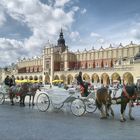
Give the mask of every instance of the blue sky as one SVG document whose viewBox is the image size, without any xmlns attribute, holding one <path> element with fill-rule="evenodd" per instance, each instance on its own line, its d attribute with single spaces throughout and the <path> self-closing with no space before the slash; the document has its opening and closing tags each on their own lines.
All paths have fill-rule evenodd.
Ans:
<svg viewBox="0 0 140 140">
<path fill-rule="evenodd" d="M 76 51 L 78 48 L 81 52 L 85 49 L 90 50 L 94 46 L 95 49 L 99 49 L 102 45 L 104 49 L 108 47 L 111 43 L 113 47 L 117 47 L 121 42 L 124 46 L 128 44 L 132 41 L 137 44 L 140 44 L 140 0 L 9 0 L 1 0 L 0 3 L 0 67 L 16 62 L 18 58 L 40 56 L 42 52 L 42 49 L 48 41 L 52 44 L 57 44 L 57 41 L 59 34 L 61 26 L 63 29 L 65 40 L 71 51 Z"/>
</svg>

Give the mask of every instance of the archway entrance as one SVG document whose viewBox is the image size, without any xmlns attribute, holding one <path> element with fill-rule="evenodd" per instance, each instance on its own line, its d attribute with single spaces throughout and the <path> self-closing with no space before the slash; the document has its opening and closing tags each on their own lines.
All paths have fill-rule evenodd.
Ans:
<svg viewBox="0 0 140 140">
<path fill-rule="evenodd" d="M 132 74 L 130 72 L 126 72 L 125 74 L 124 72 L 123 78 L 124 84 L 128 84 L 127 83 L 129 84 L 133 84 L 134 83 L 134 79 Z"/>
<path fill-rule="evenodd" d="M 96 73 L 92 75 L 92 83 L 98 83 L 99 82 L 99 78 L 98 73 L 97 75 Z"/>
<path fill-rule="evenodd" d="M 70 73 L 67 78 L 67 84 L 71 84 L 73 81 L 73 77 Z"/>
<path fill-rule="evenodd" d="M 107 85 L 111 84 L 110 83 L 109 75 L 107 73 L 103 73 L 101 77 L 101 83 L 106 86 Z"/>
<path fill-rule="evenodd" d="M 90 82 L 90 78 L 88 74 L 84 74 L 83 76 L 83 80 Z"/>
<path fill-rule="evenodd" d="M 113 73 L 111 77 L 111 81 L 112 83 L 118 81 L 121 83 L 121 78 L 119 74 L 115 72 L 116 73 Z"/>
<path fill-rule="evenodd" d="M 49 84 L 50 82 L 50 78 L 48 72 L 45 76 L 45 84 Z"/>
</svg>

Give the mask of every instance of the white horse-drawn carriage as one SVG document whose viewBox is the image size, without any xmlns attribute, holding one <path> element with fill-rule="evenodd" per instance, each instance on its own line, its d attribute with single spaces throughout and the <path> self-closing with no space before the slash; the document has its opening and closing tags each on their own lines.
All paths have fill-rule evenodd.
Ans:
<svg viewBox="0 0 140 140">
<path fill-rule="evenodd" d="M 48 89 L 43 91 L 39 91 L 38 93 L 39 95 L 37 97 L 36 104 L 38 109 L 43 112 L 48 110 L 50 106 L 51 103 L 53 107 L 58 109 L 62 108 L 64 104 L 70 104 L 70 109 L 73 114 L 77 116 L 79 116 L 83 115 L 86 111 L 88 112 L 92 112 L 96 111 L 97 108 L 95 102 L 95 92 L 94 94 L 93 90 L 89 89 L 89 93 L 91 93 L 86 97 L 81 97 L 80 90 L 76 87 L 72 88 L 72 87 L 67 90 L 56 87 L 55 88 L 53 87 L 52 89 Z"/>
</svg>

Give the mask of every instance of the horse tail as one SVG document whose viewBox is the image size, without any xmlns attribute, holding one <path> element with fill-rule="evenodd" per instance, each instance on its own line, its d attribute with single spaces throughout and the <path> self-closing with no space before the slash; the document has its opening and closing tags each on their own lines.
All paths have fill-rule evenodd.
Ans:
<svg viewBox="0 0 140 140">
<path fill-rule="evenodd" d="M 96 105 L 99 110 L 102 106 L 102 105 L 96 97 Z"/>
<path fill-rule="evenodd" d="M 102 102 L 100 98 L 101 94 L 100 96 L 100 92 L 101 91 L 97 90 L 96 99 L 96 104 L 99 109 L 102 107 Z"/>
</svg>

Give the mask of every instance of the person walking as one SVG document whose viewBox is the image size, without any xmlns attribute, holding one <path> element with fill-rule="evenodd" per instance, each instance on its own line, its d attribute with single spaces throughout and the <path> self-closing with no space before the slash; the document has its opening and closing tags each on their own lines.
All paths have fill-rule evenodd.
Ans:
<svg viewBox="0 0 140 140">
<path fill-rule="evenodd" d="M 10 79 L 10 86 L 15 86 L 16 84 L 14 75 L 12 75 Z"/>
<path fill-rule="evenodd" d="M 7 75 L 4 81 L 4 84 L 9 87 L 10 87 L 10 79 L 9 75 Z"/>
</svg>

